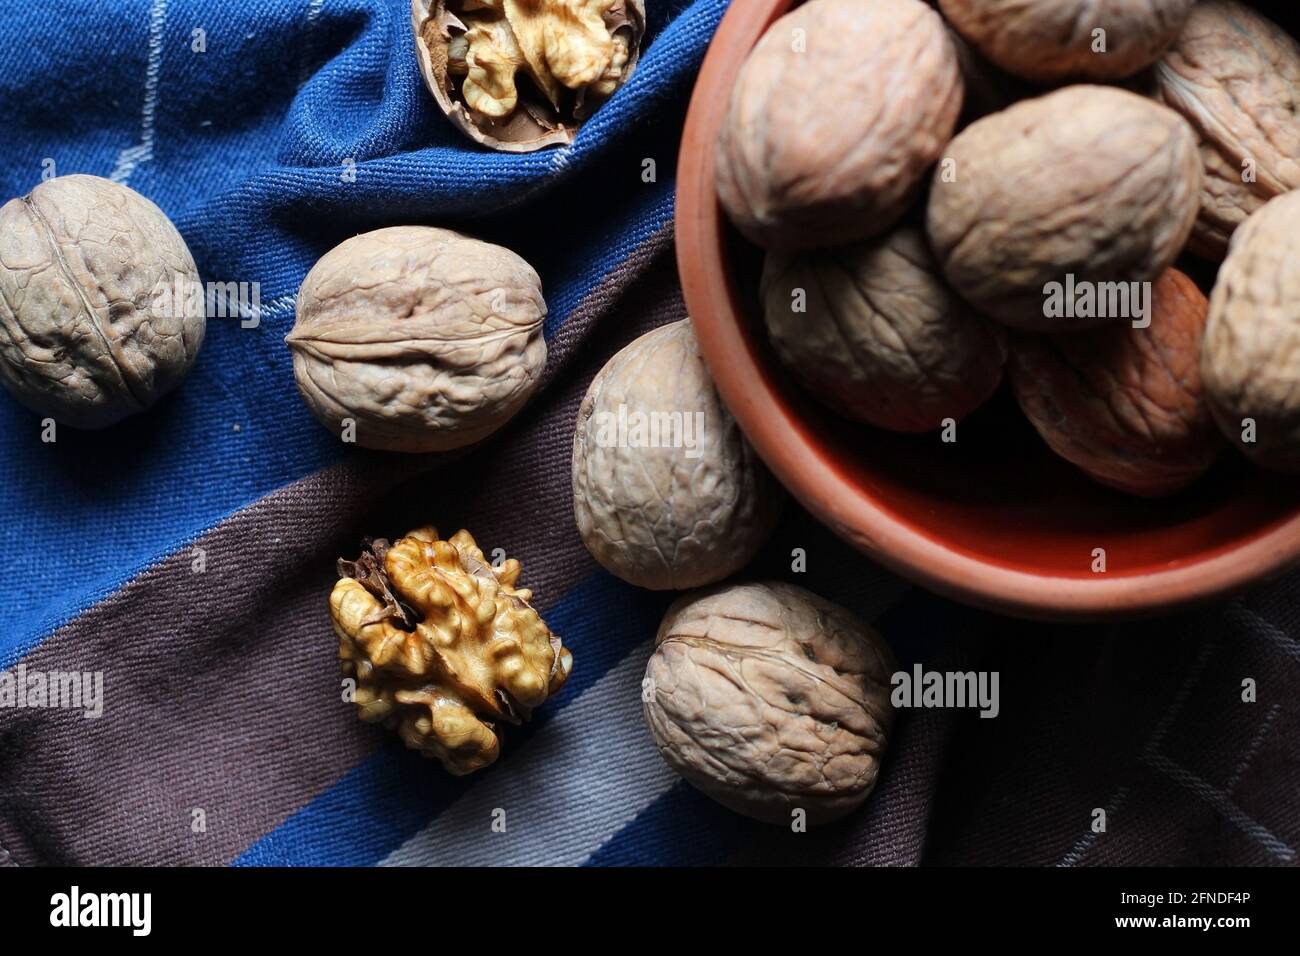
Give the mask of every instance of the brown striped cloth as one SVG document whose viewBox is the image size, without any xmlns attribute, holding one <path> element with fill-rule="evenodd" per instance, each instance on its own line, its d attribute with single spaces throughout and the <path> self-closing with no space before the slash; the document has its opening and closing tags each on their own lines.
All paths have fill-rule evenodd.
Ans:
<svg viewBox="0 0 1300 956">
<path fill-rule="evenodd" d="M 661 230 L 608 275 L 556 339 L 543 395 L 504 433 L 463 457 L 398 459 L 362 453 L 266 496 L 208 531 L 197 542 L 223 571 L 196 582 L 190 550 L 163 559 L 53 633 L 21 662 L 32 671 L 103 670 L 103 716 L 51 709 L 0 709 L 0 849 L 10 865 L 77 864 L 915 864 L 1293 864 L 1300 841 L 1300 644 L 1289 582 L 1279 582 L 1222 607 L 1156 623 L 1094 627 L 1027 624 L 971 611 L 907 586 L 843 546 L 793 505 L 751 574 L 790 577 L 781 556 L 803 546 L 810 557 L 806 583 L 873 620 L 907 666 L 1000 672 L 1000 714 L 988 721 L 973 711 L 904 710 L 878 789 L 863 809 L 842 823 L 800 834 L 735 818 L 673 777 L 650 746 L 640 713 L 639 682 L 664 597 L 630 589 L 595 567 L 575 534 L 569 488 L 570 438 L 577 404 L 595 370 L 624 343 L 651 327 L 683 317 L 668 228 Z M 451 779 L 378 728 L 362 725 L 340 699 L 337 657 L 326 608 L 335 559 L 368 533 L 392 533 L 434 518 L 446 528 L 469 527 L 484 542 L 512 542 L 543 611 L 575 650 L 575 680 L 521 733 L 510 737 L 499 765 L 468 779 Z M 491 814 L 506 810 L 507 833 L 492 833 Z M 1244 679 L 1257 682 L 1257 700 L 1242 702 Z"/>
</svg>

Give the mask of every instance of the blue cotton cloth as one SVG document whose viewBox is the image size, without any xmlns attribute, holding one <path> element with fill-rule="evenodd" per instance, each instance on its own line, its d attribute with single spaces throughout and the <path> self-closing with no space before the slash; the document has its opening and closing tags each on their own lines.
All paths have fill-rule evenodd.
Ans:
<svg viewBox="0 0 1300 956">
<path fill-rule="evenodd" d="M 60 429 L 56 443 L 41 443 L 39 417 L 1 395 L 0 567 L 8 584 L 12 611 L 0 636 L 0 667 L 12 662 L 70 617 L 236 509 L 343 456 L 339 443 L 315 423 L 296 394 L 284 336 L 292 325 L 294 296 L 305 273 L 319 256 L 347 236 L 388 224 L 425 223 L 462 229 L 513 248 L 538 268 L 549 303 L 548 336 L 610 267 L 671 218 L 675 129 L 655 122 L 667 103 L 680 103 L 725 5 L 721 0 L 656 0 L 649 4 L 646 51 L 632 80 L 585 126 L 573 146 L 517 155 L 477 148 L 447 122 L 424 87 L 415 59 L 407 0 L 119 0 L 82 4 L 37 0 L 7 5 L 0 19 L 0 112 L 7 119 L 5 148 L 0 154 L 0 196 L 24 196 L 47 171 L 94 174 L 122 181 L 157 203 L 177 223 L 206 281 L 260 283 L 261 326 L 248 330 L 235 320 L 212 319 L 196 365 L 182 388 L 148 412 L 103 433 Z M 657 159 L 657 183 L 641 182 L 643 156 Z M 58 561 L 34 560 L 33 549 L 56 544 Z"/>
</svg>

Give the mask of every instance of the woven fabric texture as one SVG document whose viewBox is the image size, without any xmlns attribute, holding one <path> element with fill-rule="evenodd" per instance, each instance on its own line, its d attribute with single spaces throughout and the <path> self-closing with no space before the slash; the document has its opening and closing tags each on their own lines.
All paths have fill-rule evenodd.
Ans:
<svg viewBox="0 0 1300 956">
<path fill-rule="evenodd" d="M 1300 840 L 1300 625 L 1287 581 L 1201 614 L 1122 628 L 1043 627 L 965 609 L 915 589 L 853 552 L 790 502 L 769 546 L 746 574 L 796 580 L 874 620 L 905 665 L 1000 671 L 1001 719 L 940 710 L 903 713 L 877 790 L 866 807 L 839 824 L 800 834 L 732 815 L 681 782 L 656 755 L 641 718 L 640 679 L 667 596 L 631 588 L 595 566 L 575 531 L 568 476 L 575 409 L 593 375 L 618 348 L 649 328 L 685 317 L 672 259 L 673 163 L 691 80 L 726 4 L 721 0 L 647 0 L 650 29 L 639 71 L 567 149 L 508 156 L 481 151 L 448 126 L 423 88 L 414 60 L 407 0 L 130 0 L 77 5 L 29 0 L 0 19 L 0 113 L 7 121 L 0 194 L 24 195 L 48 169 L 112 176 L 152 198 L 177 222 L 206 280 L 260 283 L 263 310 L 256 328 L 216 319 L 190 379 L 157 408 L 100 434 L 61 430 L 55 443 L 41 442 L 39 420 L 6 398 L 0 402 L 0 557 L 9 599 L 0 638 L 0 670 L 102 672 L 103 716 L 58 709 L 0 707 L 0 865 L 85 864 L 325 865 L 552 864 L 1295 863 Z M 348 235 L 397 222 L 447 225 L 514 248 L 537 266 L 547 294 L 549 358 L 542 390 L 519 417 L 481 447 L 449 456 L 389 456 L 343 446 L 315 423 L 297 396 L 285 343 L 298 284 L 317 256 Z M 394 535 L 429 521 L 519 557 L 539 608 L 576 655 L 572 680 L 527 726 L 509 735 L 499 764 L 470 778 L 452 778 L 380 728 L 361 724 L 340 697 L 337 651 L 325 604 L 337 556 L 354 552 L 362 535 Z M 1238 702 L 1244 677 L 1259 682 L 1259 702 L 1246 709 Z M 791 574 L 789 554 L 804 548 L 811 574 Z M 1107 810 L 1107 830 L 1093 831 L 1095 809 Z"/>
</svg>

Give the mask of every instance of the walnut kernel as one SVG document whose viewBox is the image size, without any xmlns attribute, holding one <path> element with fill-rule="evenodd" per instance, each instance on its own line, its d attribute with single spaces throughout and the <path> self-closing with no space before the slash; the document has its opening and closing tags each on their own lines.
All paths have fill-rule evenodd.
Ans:
<svg viewBox="0 0 1300 956">
<path fill-rule="evenodd" d="M 579 126 L 630 77 L 637 61 L 645 27 L 644 0 L 412 0 L 412 17 L 419 63 L 426 84 L 439 106 L 458 129 L 477 142 L 498 150 L 519 152 L 572 142 Z"/>
<path fill-rule="evenodd" d="M 496 722 L 519 724 L 564 684 L 572 667 L 572 656 L 530 605 L 531 591 L 516 587 L 521 568 L 513 558 L 494 568 L 469 533 L 463 529 L 444 542 L 431 526 L 413 531 L 390 546 L 383 540 L 373 541 L 358 561 L 340 561 L 340 577 L 329 599 L 344 674 L 356 680 L 355 701 L 363 721 L 380 721 L 397 730 L 406 745 L 438 760 L 452 774 L 465 775 L 495 762 L 500 750 Z"/>
</svg>

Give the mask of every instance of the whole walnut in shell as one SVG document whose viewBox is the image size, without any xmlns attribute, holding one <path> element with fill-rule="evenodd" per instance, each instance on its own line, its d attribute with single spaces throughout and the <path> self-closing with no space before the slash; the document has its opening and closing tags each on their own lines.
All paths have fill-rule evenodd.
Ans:
<svg viewBox="0 0 1300 956">
<path fill-rule="evenodd" d="M 1191 278 L 1171 268 L 1152 286 L 1148 326 L 1126 322 L 1060 335 L 1016 335 L 1008 365 L 1018 403 L 1050 448 L 1102 484 L 1136 495 L 1151 497 L 1171 494 L 1190 484 L 1213 464 L 1223 448 L 1202 389 L 1199 367 L 1208 303 Z"/>
<path fill-rule="evenodd" d="M 574 439 L 572 475 L 576 524 L 586 547 L 602 566 L 627 582 L 650 589 L 683 589 L 716 582 L 740 569 L 753 557 L 774 526 L 781 500 L 779 488 L 741 433 L 735 421 L 722 404 L 703 361 L 690 322 L 683 319 L 643 335 L 616 354 L 595 377 L 579 408 Z"/>
<path fill-rule="evenodd" d="M 0 210 L 0 381 L 18 401 L 40 414 L 77 428 L 102 428 L 149 407 L 181 382 L 196 356 L 205 336 L 204 296 L 192 294 L 200 282 L 195 263 L 181 235 L 157 206 L 126 186 L 94 176 L 68 175 L 41 182 L 28 196 L 8 202 Z"/>
<path fill-rule="evenodd" d="M 975 122 L 954 139 L 935 174 L 927 212 L 927 231 L 948 282 L 971 303 L 998 320 L 1027 330 L 1056 331 L 1100 324 L 1106 317 L 1050 317 L 1044 309 L 1048 284 L 1070 281 L 1093 284 L 1155 280 L 1183 249 L 1197 214 L 1202 171 L 1193 134 L 1186 121 L 1172 111 L 1135 94 L 1114 88 L 1084 85 L 1070 87 L 1021 103 Z"/>
<path fill-rule="evenodd" d="M 522 152 L 572 142 L 580 125 L 630 77 L 637 63 L 645 25 L 644 0 L 411 0 L 417 57 L 426 84 L 443 113 L 472 140 L 500 151 Z"/>
<path fill-rule="evenodd" d="M 894 716 L 889 689 L 895 664 L 891 650 L 877 634 L 848 611 L 801 588 L 781 583 L 732 585 L 683 597 L 670 607 L 656 636 L 656 649 L 647 666 L 644 714 L 660 753 L 685 779 L 727 808 L 765 822 L 790 825 L 794 810 L 804 810 L 811 825 L 839 819 L 862 803 L 875 786 Z"/>
<path fill-rule="evenodd" d="M 407 746 L 439 760 L 448 771 L 460 776 L 494 763 L 500 750 L 496 722 L 519 724 L 562 687 L 572 668 L 572 656 L 530 605 L 531 591 L 515 587 L 522 568 L 514 558 L 493 567 L 468 532 L 462 530 L 444 542 L 433 527 L 417 529 L 390 546 L 384 539 L 371 541 L 358 561 L 339 561 L 340 578 L 330 595 L 330 609 L 344 674 L 355 680 L 355 702 L 362 720 L 384 723 L 397 731 Z"/>
<path fill-rule="evenodd" d="M 991 0 L 939 0 L 939 5 L 953 26 L 997 66 L 1038 83 L 1069 79 L 1112 80 L 1130 76 L 1152 64 L 1177 36 L 1196 0 Z"/>
<path fill-rule="evenodd" d="M 1200 369 L 1212 411 L 1225 436 L 1254 463 L 1286 473 L 1300 473 L 1300 232 L 1300 191 L 1292 191 L 1268 202 L 1236 231 L 1212 292 Z"/>
<path fill-rule="evenodd" d="M 321 258 L 307 275 L 298 294 L 296 323 L 286 340 L 293 353 L 295 378 L 305 402 L 320 422 L 342 436 L 349 421 L 355 423 L 355 442 L 371 449 L 413 452 L 441 451 L 471 444 L 489 436 L 518 412 L 537 387 L 547 355 L 542 330 L 546 309 L 537 272 L 512 251 L 439 228 L 400 225 L 351 237 Z"/>
<path fill-rule="evenodd" d="M 792 254 L 769 252 L 760 285 L 767 328 L 777 355 L 814 396 L 842 414 L 881 428 L 920 433 L 940 426 L 945 418 L 962 419 L 992 394 L 1001 380 L 1005 349 L 1005 332 L 979 315 L 946 286 L 920 229 L 899 228 L 884 238 L 839 248 Z"/>
<path fill-rule="evenodd" d="M 1214 260 L 1222 259 L 1234 229 L 1269 199 L 1300 186 L 1300 44 L 1278 26 L 1248 7 L 1230 0 L 1204 0 L 1196 5 L 1176 43 L 1167 51 L 1154 70 L 1158 98 L 1188 119 L 1199 136 L 1204 175 L 1200 213 L 1189 244 L 1194 251 Z"/>
<path fill-rule="evenodd" d="M 734 224 L 749 239 L 768 248 L 797 249 L 841 244 L 881 233 L 901 217 L 925 174 L 951 136 L 962 105 L 962 79 L 956 51 L 940 16 L 919 0 L 811 0 L 774 22 L 744 63 L 734 86 L 716 152 L 717 194 Z"/>
</svg>

